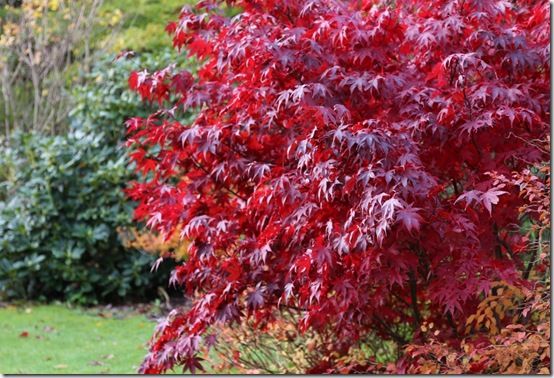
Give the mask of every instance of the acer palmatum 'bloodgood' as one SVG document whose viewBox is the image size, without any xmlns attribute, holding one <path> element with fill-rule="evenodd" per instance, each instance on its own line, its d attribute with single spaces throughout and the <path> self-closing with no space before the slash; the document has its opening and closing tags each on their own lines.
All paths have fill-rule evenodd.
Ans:
<svg viewBox="0 0 554 378">
<path fill-rule="evenodd" d="M 549 134 L 549 15 L 547 2 L 474 0 L 454 1 L 243 1 L 227 1 L 241 11 L 233 19 L 225 16 L 219 1 L 204 1 L 181 12 L 179 20 L 168 25 L 174 46 L 199 58 L 201 65 L 196 76 L 171 66 L 158 72 L 132 72 L 129 83 L 144 99 L 159 103 L 159 111 L 145 119 L 133 118 L 127 122 L 133 161 L 147 179 L 131 184 L 130 196 L 139 202 L 135 217 L 166 235 L 179 228 L 183 238 L 191 241 L 188 260 L 176 269 L 171 279 L 195 299 L 191 310 L 173 312 L 158 327 L 140 371 L 155 374 L 179 364 L 193 371 L 200 366 L 199 348 L 218 341 L 206 333 L 213 322 L 234 322 L 251 316 L 262 322 L 283 306 L 301 311 L 300 328 L 334 333 L 329 362 L 370 331 L 400 343 L 421 341 L 420 323 L 432 321 L 441 331 L 439 338 L 455 341 L 467 316 L 475 311 L 480 295 L 489 291 L 492 282 L 526 285 L 524 260 L 527 240 L 517 232 L 518 210 L 522 203 L 517 186 L 496 182 L 491 175 L 509 175 L 550 157 L 532 142 Z M 414 329 L 411 341 L 396 326 L 409 323 Z M 192 122 L 182 121 L 189 111 L 197 112 Z"/>
</svg>

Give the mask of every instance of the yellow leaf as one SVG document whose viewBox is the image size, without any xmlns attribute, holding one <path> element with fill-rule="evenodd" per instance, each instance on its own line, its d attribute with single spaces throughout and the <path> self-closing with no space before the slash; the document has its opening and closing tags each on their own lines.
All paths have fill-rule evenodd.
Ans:
<svg viewBox="0 0 554 378">
<path fill-rule="evenodd" d="M 50 0 L 48 6 L 50 10 L 55 12 L 56 11 L 59 9 L 59 0 Z"/>
</svg>

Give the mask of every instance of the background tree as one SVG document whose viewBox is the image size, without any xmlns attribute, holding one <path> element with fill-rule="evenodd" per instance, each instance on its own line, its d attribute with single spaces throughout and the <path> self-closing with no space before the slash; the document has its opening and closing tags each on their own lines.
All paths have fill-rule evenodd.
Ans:
<svg viewBox="0 0 554 378">
<path fill-rule="evenodd" d="M 10 135 L 14 130 L 37 131 L 47 134 L 55 134 L 66 130 L 66 120 L 71 104 L 67 88 L 67 82 L 77 83 L 74 77 L 67 75 L 68 70 L 76 60 L 81 60 L 81 70 L 87 74 L 90 68 L 91 54 L 90 40 L 93 28 L 98 24 L 97 12 L 102 4 L 101 0 L 68 1 L 60 0 L 31 0 L 19 3 L 9 2 L 6 10 L 2 9 L 0 21 L 0 83 L 2 108 L 0 112 L 5 133 L 4 137 L 9 141 Z"/>
</svg>

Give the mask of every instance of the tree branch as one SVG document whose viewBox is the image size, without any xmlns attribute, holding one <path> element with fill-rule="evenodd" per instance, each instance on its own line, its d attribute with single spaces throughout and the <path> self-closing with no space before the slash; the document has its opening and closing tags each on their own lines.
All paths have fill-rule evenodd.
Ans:
<svg viewBox="0 0 554 378">
<path fill-rule="evenodd" d="M 242 200 L 246 202 L 248 200 L 247 199 L 243 197 L 225 185 L 218 182 L 215 183 L 221 186 L 221 187 Z M 203 171 L 211 178 L 211 174 L 207 169 L 194 159 L 194 157 L 190 156 L 190 160 L 195 164 L 195 166 Z M 214 181 L 215 182 L 216 181 L 212 179 L 212 181 Z"/>
<path fill-rule="evenodd" d="M 403 337 L 393 330 L 380 318 L 376 315 L 373 315 L 373 317 L 381 326 L 384 332 L 390 335 L 393 340 L 397 342 L 400 346 L 406 345 L 408 341 Z"/>
<path fill-rule="evenodd" d="M 421 324 L 421 317 L 417 303 L 417 283 L 415 275 L 413 271 L 414 270 L 410 270 L 408 274 L 409 276 L 410 291 L 411 299 L 411 304 L 414 315 L 414 316 L 416 323 L 416 327 L 414 328 L 418 328 Z"/>
</svg>

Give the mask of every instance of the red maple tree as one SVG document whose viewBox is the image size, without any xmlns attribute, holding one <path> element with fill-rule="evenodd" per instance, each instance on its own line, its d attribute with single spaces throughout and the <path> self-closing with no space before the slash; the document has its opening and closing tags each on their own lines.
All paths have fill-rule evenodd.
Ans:
<svg viewBox="0 0 554 378">
<path fill-rule="evenodd" d="M 214 322 L 239 322 L 247 316 L 266 321 L 280 307 L 297 309 L 302 315 L 299 328 L 334 333 L 332 353 L 341 355 L 369 331 L 400 344 L 423 341 L 420 324 L 433 321 L 443 340 L 458 341 L 466 318 L 475 311 L 480 295 L 489 291 L 494 281 L 527 286 L 526 239 L 518 230 L 521 199 L 517 186 L 494 181 L 496 175 L 510 176 L 550 157 L 532 142 L 549 134 L 549 11 L 547 2 L 479 0 L 431 1 L 245 0 L 213 1 L 182 10 L 178 21 L 167 25 L 175 47 L 197 57 L 202 64 L 195 75 L 172 66 L 157 72 L 132 72 L 128 84 L 146 100 L 159 102 L 159 110 L 147 118 L 132 118 L 127 122 L 132 158 L 145 179 L 130 186 L 130 197 L 139 202 L 135 217 L 167 235 L 180 228 L 182 237 L 191 241 L 188 260 L 176 269 L 171 280 L 195 300 L 190 311 L 173 311 L 157 329 L 141 372 L 160 373 L 178 364 L 193 371 L 201 366 L 197 351 L 215 339 L 205 333 Z M 241 9 L 237 16 L 227 18 L 221 6 L 225 3 Z M 400 329 L 404 324 L 414 327 L 410 341 Z M 190 110 L 196 113 L 192 122 L 183 121 Z M 326 371 L 323 365 L 313 371 Z"/>
</svg>

